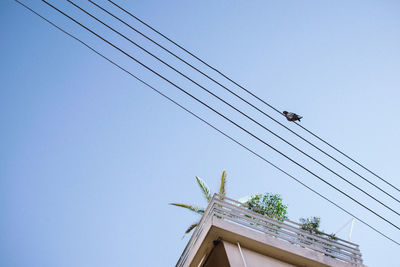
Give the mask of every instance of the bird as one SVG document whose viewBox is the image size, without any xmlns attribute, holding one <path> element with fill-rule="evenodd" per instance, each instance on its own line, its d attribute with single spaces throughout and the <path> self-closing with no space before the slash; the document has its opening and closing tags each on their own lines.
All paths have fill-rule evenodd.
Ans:
<svg viewBox="0 0 400 267">
<path fill-rule="evenodd" d="M 283 113 L 287 119 L 287 120 L 292 122 L 296 121 L 300 121 L 303 117 L 291 112 L 283 111 Z"/>
</svg>

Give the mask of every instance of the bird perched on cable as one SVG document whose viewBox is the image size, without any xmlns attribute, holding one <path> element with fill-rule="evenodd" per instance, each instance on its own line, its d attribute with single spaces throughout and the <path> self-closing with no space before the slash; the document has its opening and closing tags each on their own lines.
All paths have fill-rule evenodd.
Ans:
<svg viewBox="0 0 400 267">
<path fill-rule="evenodd" d="M 296 121 L 300 121 L 303 117 L 291 112 L 283 111 L 283 113 L 287 119 L 288 121 L 292 121 L 292 122 Z"/>
</svg>

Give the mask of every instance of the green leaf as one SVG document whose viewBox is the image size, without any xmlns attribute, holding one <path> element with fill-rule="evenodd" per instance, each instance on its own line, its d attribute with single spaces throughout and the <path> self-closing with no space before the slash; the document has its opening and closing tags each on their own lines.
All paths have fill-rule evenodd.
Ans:
<svg viewBox="0 0 400 267">
<path fill-rule="evenodd" d="M 197 182 L 201 189 L 208 203 L 209 202 L 210 202 L 212 197 L 209 189 L 205 182 L 200 178 L 196 176 L 196 178 Z"/>
<path fill-rule="evenodd" d="M 220 195 L 225 196 L 226 194 L 226 187 L 225 189 L 226 181 L 226 172 L 225 169 L 222 173 L 221 177 L 219 193 Z M 221 200 L 225 199 L 223 198 L 225 197 L 220 197 Z"/>
<path fill-rule="evenodd" d="M 204 209 L 199 208 L 199 207 L 187 204 L 179 203 L 170 203 L 168 204 L 173 205 L 179 207 L 185 208 L 197 213 L 202 214 L 204 213 Z"/>
<path fill-rule="evenodd" d="M 186 234 L 190 233 L 193 229 L 197 227 L 199 223 L 197 223 L 199 222 L 195 223 L 189 226 L 187 230 L 185 231 L 185 235 Z"/>
<path fill-rule="evenodd" d="M 282 197 L 277 194 L 266 193 L 264 194 L 257 194 L 252 196 L 246 203 L 249 209 L 253 211 L 262 215 L 266 215 L 270 217 L 282 221 L 284 220 L 277 217 L 287 218 L 287 205 L 283 204 Z"/>
<path fill-rule="evenodd" d="M 319 234 L 321 233 L 319 229 L 320 223 L 320 218 L 318 217 L 311 217 L 307 218 L 300 218 L 301 228 L 301 229 L 306 231 L 312 234 Z"/>
</svg>

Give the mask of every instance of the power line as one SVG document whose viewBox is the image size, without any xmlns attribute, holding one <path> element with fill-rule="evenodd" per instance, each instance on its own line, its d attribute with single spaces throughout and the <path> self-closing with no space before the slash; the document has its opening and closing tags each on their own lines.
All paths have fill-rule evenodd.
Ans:
<svg viewBox="0 0 400 267">
<path fill-rule="evenodd" d="M 107 0 L 115 6 L 129 15 L 144 25 L 164 38 L 182 50 L 190 55 L 194 58 L 222 76 L 223 77 L 243 90 L 247 93 L 272 109 L 281 115 L 283 115 L 279 110 L 270 104 L 266 101 L 259 97 L 248 89 L 236 82 L 228 76 L 219 70 L 213 67 L 209 64 L 197 56 L 193 53 L 183 47 L 156 29 L 134 15 L 111 0 Z M 396 187 L 377 174 L 366 167 L 334 146 L 300 124 L 296 122 L 294 122 L 297 126 L 301 128 L 316 138 L 330 147 L 361 167 L 393 188 L 400 192 L 400 189 Z M 88 1 L 92 2 L 91 0 Z M 394 200 L 398 201 L 397 199 Z"/>
<path fill-rule="evenodd" d="M 140 49 L 153 57 L 188 80 L 196 85 L 206 92 L 219 100 L 250 120 L 287 144 L 323 167 L 340 178 L 347 183 L 351 185 L 394 213 L 400 216 L 400 213 L 393 209 L 361 188 L 348 180 L 321 162 L 291 143 L 274 132 L 247 114 L 214 93 L 209 90 L 205 87 L 183 73 L 155 55 L 117 30 L 107 24 L 81 7 L 70 0 L 67 1 L 86 14 L 122 37 Z M 250 103 L 243 99 L 227 88 L 225 89 L 230 92 L 244 101 L 251 105 Z M 76 22 L 75 20 L 72 21 Z"/>
<path fill-rule="evenodd" d="M 396 244 L 400 245 L 399 243 L 381 232 L 369 224 L 360 219 L 356 216 L 346 210 L 334 202 L 330 200 L 315 190 L 311 188 L 290 174 L 260 155 L 241 143 L 218 128 L 199 116 L 194 113 L 149 84 L 107 57 L 102 54 L 83 41 L 61 28 L 18 0 L 13 0 L 51 25 L 86 47 L 96 54 L 100 56 L 118 68 L 131 76 L 157 93 L 183 110 L 201 121 L 226 137 L 232 141 L 248 151 L 273 167 L 291 178 L 300 184 L 338 208 L 349 215 L 355 218 L 368 227 L 377 233 Z"/>
<path fill-rule="evenodd" d="M 237 94 L 222 84 L 205 73 L 171 51 L 160 44 L 123 20 L 106 9 L 91 0 L 87 0 L 95 6 L 111 16 L 125 25 L 146 39 L 162 49 L 188 66 L 195 70 L 215 83 L 220 86 L 233 95 L 241 100 L 272 120 L 276 123 L 292 133 L 310 145 L 330 158 L 361 178 L 368 183 L 399 203 L 400 201 L 389 193 L 382 189 L 377 185 L 367 179 L 363 176 L 334 157 L 303 137 L 268 114 L 253 104 Z M 72 1 L 66 0 L 68 1 L 75 5 Z M 87 15 L 91 16 L 90 14 Z"/>
<path fill-rule="evenodd" d="M 106 39 L 87 27 L 82 24 L 59 9 L 46 1 L 47 0 L 41 0 L 55 10 L 69 19 L 82 27 L 97 37 L 116 49 L 133 60 L 137 63 L 157 76 L 170 84 L 185 94 L 198 102 L 229 122 L 270 148 L 281 155 L 308 172 L 317 178 L 333 188 L 366 209 L 397 229 L 400 230 L 400 227 L 391 222 L 368 207 L 358 201 L 346 193 L 325 180 L 321 177 L 302 165 L 296 161 L 292 159 L 265 141 L 252 133 L 248 130 L 238 124 L 208 105 L 168 79 L 163 76 L 140 61 L 134 57 Z"/>
</svg>

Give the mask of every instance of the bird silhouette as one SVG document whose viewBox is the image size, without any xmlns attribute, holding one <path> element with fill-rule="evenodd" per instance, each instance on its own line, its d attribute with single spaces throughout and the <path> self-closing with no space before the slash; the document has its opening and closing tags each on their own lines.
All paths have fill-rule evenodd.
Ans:
<svg viewBox="0 0 400 267">
<path fill-rule="evenodd" d="M 300 121 L 303 117 L 291 112 L 283 111 L 283 113 L 287 119 L 288 121 L 292 121 L 292 122 L 296 121 Z"/>
</svg>

